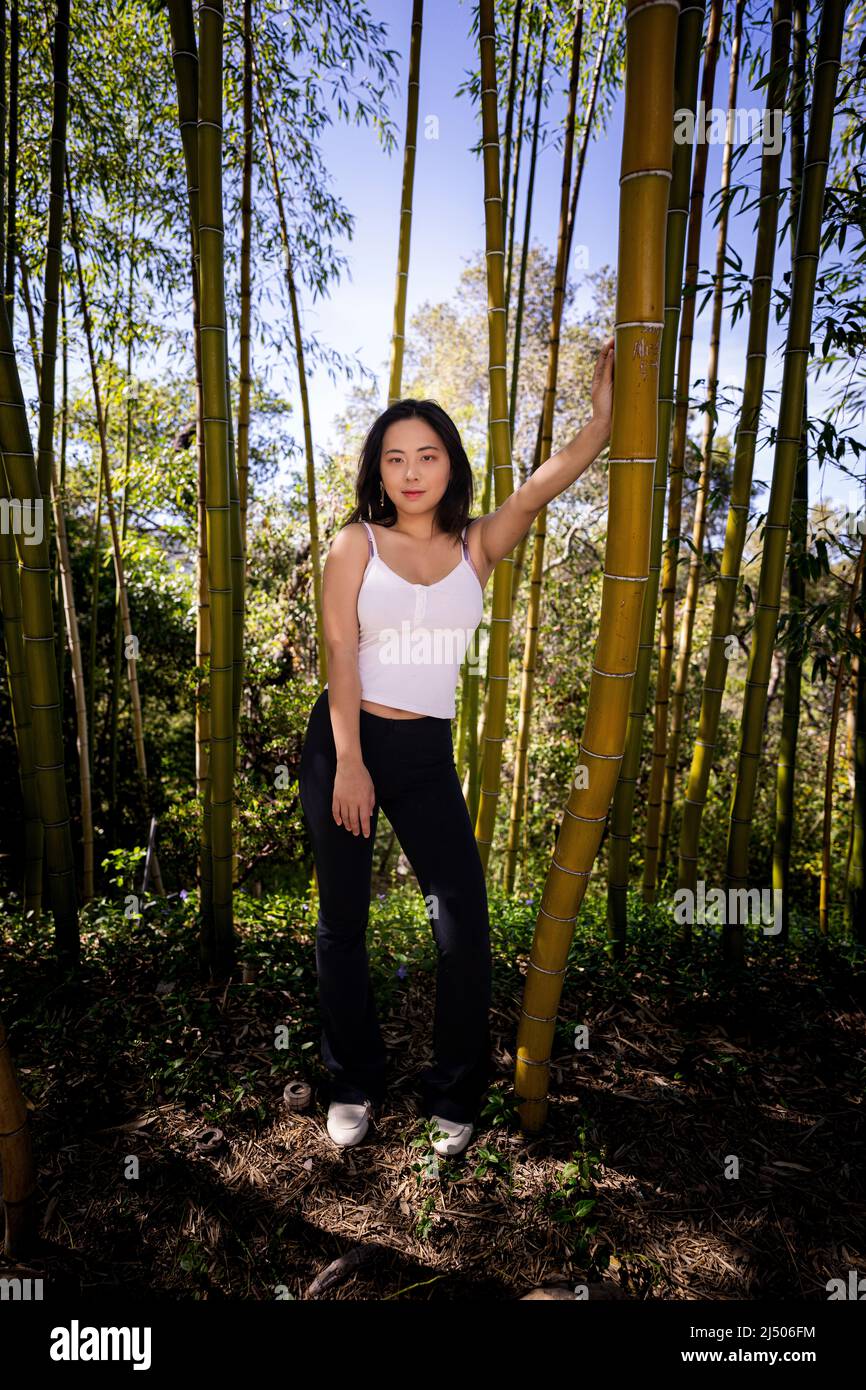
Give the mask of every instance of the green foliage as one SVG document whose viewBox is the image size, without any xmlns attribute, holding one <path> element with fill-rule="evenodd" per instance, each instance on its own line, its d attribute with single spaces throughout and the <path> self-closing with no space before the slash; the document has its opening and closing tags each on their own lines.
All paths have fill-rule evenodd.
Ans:
<svg viewBox="0 0 866 1390">
<path fill-rule="evenodd" d="M 146 846 L 129 849 L 119 848 L 108 852 L 102 863 L 108 882 L 122 892 L 133 888 L 137 882 L 146 857 Z"/>
</svg>

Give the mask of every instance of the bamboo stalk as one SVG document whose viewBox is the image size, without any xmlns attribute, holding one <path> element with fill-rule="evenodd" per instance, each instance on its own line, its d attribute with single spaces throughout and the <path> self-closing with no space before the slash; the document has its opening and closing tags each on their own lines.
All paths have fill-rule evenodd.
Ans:
<svg viewBox="0 0 866 1390">
<path fill-rule="evenodd" d="M 524 208 L 523 237 L 520 253 L 520 276 L 517 283 L 517 312 L 514 318 L 514 343 L 512 351 L 512 385 L 509 392 L 509 428 L 514 439 L 514 423 L 517 417 L 517 384 L 520 371 L 520 351 L 523 340 L 523 315 L 527 282 L 527 263 L 530 252 L 530 231 L 535 191 L 535 172 L 538 162 L 538 133 L 541 126 L 541 98 L 544 81 L 546 50 L 548 46 L 548 14 L 545 10 L 545 19 L 541 34 L 541 53 L 535 90 L 535 113 L 532 119 L 532 144 L 530 156 L 530 176 L 527 183 L 527 201 Z M 528 536 L 523 534 L 514 551 L 514 567 L 512 577 L 512 611 L 517 600 Z M 538 414 L 538 437 L 535 443 L 535 460 L 541 455 L 541 410 Z M 485 511 L 489 503 L 489 497 L 485 502 Z"/>
<path fill-rule="evenodd" d="M 241 201 L 240 309 L 239 352 L 239 385 L 237 443 L 237 465 L 243 553 L 247 552 L 247 527 L 251 374 L 251 244 L 254 105 L 252 51 L 252 0 L 243 0 L 243 155 Z"/>
<path fill-rule="evenodd" d="M 511 170 L 511 155 L 515 94 L 517 83 L 517 68 L 523 0 L 516 0 L 512 17 L 512 37 L 510 54 L 509 75 L 506 103 L 506 115 L 503 140 L 501 180 L 501 188 L 503 212 L 503 232 L 508 234 L 509 252 L 505 297 L 507 310 L 509 302 L 510 270 L 511 266 L 510 257 L 513 246 L 513 219 L 509 219 L 509 189 Z M 521 91 L 521 105 L 519 122 L 522 126 L 522 99 L 526 89 Z M 519 138 L 517 153 L 519 155 Z"/>
<path fill-rule="evenodd" d="M 630 854 L 635 796 L 641 761 L 644 725 L 646 718 L 659 589 L 673 405 L 674 378 L 681 305 L 692 158 L 692 145 L 687 141 L 674 144 L 668 208 L 666 214 L 664 320 L 659 371 L 657 449 L 653 481 L 648 576 L 643 599 L 636 671 L 632 686 L 625 750 L 615 791 L 609 826 L 608 879 L 608 934 L 611 953 L 621 958 L 625 949 Z M 682 6 L 678 20 L 675 66 L 675 110 L 694 112 L 697 94 L 704 12 L 702 4 Z"/>
<path fill-rule="evenodd" d="M 534 11 L 534 0 L 531 0 L 526 19 L 526 38 L 520 82 L 520 92 L 517 131 L 512 160 L 505 153 L 503 163 L 503 206 L 507 206 L 505 226 L 507 231 L 508 247 L 506 262 L 505 300 L 507 309 L 510 313 L 515 236 L 517 197 L 523 142 L 525 105 L 528 83 L 529 60 L 532 44 L 532 22 Z M 513 59 L 519 50 L 520 22 L 523 0 L 519 0 L 515 10 Z M 506 131 L 506 151 L 510 140 L 510 131 Z"/>
<path fill-rule="evenodd" d="M 398 250 L 389 378 L 388 406 L 395 404 L 401 397 L 408 276 L 409 271 L 413 192 L 416 154 L 423 13 L 423 0 L 413 0 L 407 92 L 407 112 L 400 208 Z"/>
<path fill-rule="evenodd" d="M 316 496 L 316 478 L 308 388 L 299 307 L 289 233 L 282 188 L 271 132 L 270 120 L 263 93 L 254 50 L 253 63 L 256 76 L 265 143 L 269 159 L 280 228 L 280 234 L 285 263 L 286 280 L 290 301 L 297 373 L 303 422 L 305 446 L 308 520 L 311 544 L 310 555 L 316 620 L 320 683 L 324 685 L 328 678 L 327 653 L 324 632 L 322 594 L 321 557 Z"/>
<path fill-rule="evenodd" d="M 735 443 L 735 455 L 723 553 L 715 592 L 712 622 L 697 733 L 684 802 L 680 835 L 678 887 L 696 890 L 700 831 L 717 741 L 723 695 L 727 678 L 737 588 L 748 521 L 754 459 L 762 405 L 778 219 L 781 150 L 766 142 L 762 158 L 744 385 Z M 769 76 L 765 113 L 781 109 L 785 101 L 791 33 L 791 0 L 774 0 Z M 686 925 L 683 934 L 687 939 L 690 930 Z"/>
<path fill-rule="evenodd" d="M 547 508 L 542 506 L 535 520 L 532 564 L 529 590 L 512 792 L 504 871 L 504 890 L 509 893 L 513 890 L 519 846 L 521 819 L 526 780 L 528 749 L 531 725 L 540 615 Z M 583 5 L 578 3 L 573 34 L 560 187 L 560 210 L 548 347 L 547 373 L 544 394 L 541 457 L 545 459 L 551 456 L 562 316 L 567 270 L 567 249 L 575 119 L 583 26 Z"/>
<path fill-rule="evenodd" d="M 710 0 L 710 5 L 699 106 L 703 118 L 696 123 L 694 164 L 689 210 L 685 279 L 682 299 L 668 499 L 667 533 L 662 566 L 658 670 L 656 686 L 653 745 L 648 794 L 642 891 L 645 902 L 654 902 L 658 879 L 661 807 L 667 746 L 668 717 L 673 650 L 677 576 L 682 512 L 682 492 L 690 394 L 690 377 L 705 187 L 709 147 L 705 123 L 712 106 L 723 0 Z"/>
<path fill-rule="evenodd" d="M 851 672 L 848 684 L 849 695 L 846 713 L 846 744 L 845 755 L 848 768 L 848 786 L 851 809 L 845 867 L 844 882 L 844 896 L 846 904 L 846 923 L 848 918 L 849 890 L 854 838 L 856 784 L 856 751 L 858 676 L 863 637 L 862 615 L 857 624 L 856 633 L 856 647 L 852 655 Z"/>
<path fill-rule="evenodd" d="M 489 426 L 492 455 L 492 475 L 496 507 L 500 506 L 513 491 L 513 475 L 508 407 L 507 374 L 506 309 L 504 299 L 504 247 L 497 103 L 494 0 L 479 0 L 479 28 L 488 308 L 490 409 Z M 500 560 L 494 571 L 488 670 L 487 717 L 485 721 L 482 768 L 475 831 L 480 857 L 487 871 L 500 791 L 502 753 L 506 719 L 512 601 L 512 555 Z"/>
<path fill-rule="evenodd" d="M 40 915 L 42 903 L 43 832 L 40 814 L 34 755 L 31 711 L 23 642 L 21 600 L 16 553 L 11 530 L 0 528 L 0 603 L 6 646 L 6 669 L 16 744 L 24 821 L 23 895 L 25 910 Z M 5 189 L 6 181 L 2 170 L 6 145 L 6 78 L 0 82 L 0 265 L 5 257 L 6 236 Z M 0 74 L 6 72 L 6 23 L 5 6 L 0 5 Z M 11 500 L 3 468 L 0 464 L 0 496 L 7 505 Z M 35 324 L 31 305 L 27 302 L 33 345 L 36 354 Z"/>
<path fill-rule="evenodd" d="M 720 188 L 721 204 L 717 242 L 712 315 L 707 371 L 707 402 L 705 407 L 700 472 L 696 495 L 686 588 L 678 642 L 677 660 L 670 700 L 670 730 L 667 743 L 660 830 L 659 867 L 663 871 L 666 863 L 683 720 L 698 596 L 703 570 L 703 555 L 716 421 L 715 416 L 718 381 L 718 366 L 729 219 L 731 166 L 737 95 L 744 0 L 736 0 L 729 75 L 726 137 L 724 142 Z"/>
<path fill-rule="evenodd" d="M 142 802 L 142 816 L 148 826 L 151 819 L 151 805 L 144 739 L 142 711 L 137 672 L 137 643 L 132 628 L 124 566 L 110 474 L 106 418 L 102 404 L 90 312 L 80 251 L 75 204 L 68 162 L 66 162 L 66 181 L 70 218 L 70 236 L 76 265 L 82 316 L 88 351 L 100 453 L 101 473 L 111 537 L 116 584 L 120 602 L 121 619 L 127 648 L 127 670 L 133 721 L 133 738 Z M 151 872 L 156 892 L 162 895 L 163 889 L 158 858 L 154 847 L 151 857 Z"/>
<path fill-rule="evenodd" d="M 795 630 L 786 648 L 783 695 L 783 710 L 777 762 L 776 791 L 776 816 L 773 856 L 773 888 L 781 893 L 782 915 L 781 939 L 786 940 L 789 933 L 789 882 L 794 822 L 796 762 L 801 700 L 802 633 Z M 790 238 L 793 257 L 802 181 L 805 142 L 807 0 L 794 0 L 792 37 L 791 168 Z M 792 619 L 797 623 L 806 599 L 806 582 L 804 565 L 808 550 L 808 382 L 804 394 L 802 426 L 791 515 L 791 528 L 787 571 L 789 608 Z"/>
<path fill-rule="evenodd" d="M 51 498 L 55 524 L 61 603 L 61 641 L 67 643 L 70 651 L 79 767 L 82 836 L 82 893 L 84 902 L 90 901 L 94 892 L 94 846 L 89 731 L 85 682 L 80 634 L 75 603 L 73 574 L 65 520 L 65 465 L 68 379 L 65 299 L 61 273 L 60 278 L 63 357 L 63 391 L 62 395 L 60 469 L 58 474 L 53 446 L 51 452 Z M 34 374 L 42 396 L 42 367 L 34 332 L 31 338 Z M 29 291 L 26 275 L 22 268 L 22 291 L 31 321 Z M 62 696 L 63 663 L 58 661 L 58 695 Z M 55 64 L 59 53 L 62 63 L 65 56 L 60 45 L 55 45 Z"/>
<path fill-rule="evenodd" d="M 198 875 L 199 881 L 202 955 L 207 966 L 213 957 L 213 885 L 210 806 L 210 688 L 211 633 L 207 538 L 205 438 L 201 342 L 198 155 L 197 140 L 198 116 L 198 57 L 192 6 L 189 0 L 173 0 L 168 6 L 180 132 L 184 158 L 189 209 L 196 414 L 197 466 L 197 510 L 196 719 L 196 773 L 197 795 L 201 808 Z"/>
<path fill-rule="evenodd" d="M 825 0 L 820 25 L 793 271 L 788 326 L 773 471 L 764 536 L 755 621 L 743 707 L 736 777 L 729 821 L 727 856 L 727 884 L 736 888 L 747 881 L 749 840 L 758 780 L 768 684 L 775 643 L 790 516 L 800 440 L 816 276 L 820 249 L 822 216 L 840 60 L 846 0 Z M 722 937 L 726 959 L 740 965 L 744 952 L 743 924 L 729 924 Z"/>
<path fill-rule="evenodd" d="M 864 900 L 864 831 L 866 827 L 866 663 L 863 658 L 863 614 L 866 610 L 866 581 L 861 579 L 859 642 L 856 665 L 856 694 L 853 756 L 854 760 L 854 779 L 851 836 L 846 892 L 848 929 L 853 939 L 861 942 L 866 940 L 866 914 Z"/>
<path fill-rule="evenodd" d="M 2 614 L 5 645 L 6 671 L 17 751 L 24 821 L 23 899 L 25 912 L 33 911 L 38 917 L 42 911 L 43 836 L 33 736 L 33 724 L 24 644 L 23 625 L 17 556 L 11 531 L 0 526 L 0 610 Z M 11 500 L 4 471 L 0 467 L 0 498 L 6 504 Z"/>
<path fill-rule="evenodd" d="M 820 882 L 819 929 L 826 937 L 829 929 L 829 907 L 831 864 L 833 785 L 835 762 L 835 749 L 844 674 L 849 669 L 844 649 L 838 655 L 828 735 L 828 752 L 825 771 L 822 836 L 822 865 Z M 860 596 L 866 553 L 866 536 L 864 536 L 861 545 L 852 581 L 844 631 L 846 642 L 850 640 L 856 604 Z"/>
<path fill-rule="evenodd" d="M 550 1057 L 559 1002 L 574 926 L 600 843 L 625 746 L 631 684 L 635 670 L 649 560 L 651 502 L 658 443 L 659 362 L 665 295 L 665 233 L 673 150 L 674 71 L 679 5 L 665 0 L 626 0 L 626 83 L 620 187 L 614 393 L 609 476 L 609 509 L 600 624 L 578 766 L 586 772 L 572 784 L 544 888 L 528 965 L 517 1043 L 515 1081 L 522 1127 L 536 1133 L 546 1118 Z"/>
<path fill-rule="evenodd" d="M 138 129 L 136 135 L 136 155 L 133 177 L 133 197 L 127 289 L 127 343 L 125 381 L 125 418 L 120 537 L 122 548 L 126 540 L 128 525 L 128 504 L 132 449 L 132 417 L 133 321 L 136 231 L 138 199 L 138 177 L 140 141 Z M 122 659 L 122 628 L 119 593 L 116 586 L 115 593 L 115 640 L 111 706 L 109 798 L 111 821 L 116 836 L 117 814 L 118 725 Z"/>
<path fill-rule="evenodd" d="M 35 510 L 41 524 L 37 534 L 24 536 L 20 527 L 15 530 L 19 565 L 17 584 L 10 581 L 10 568 L 5 564 L 4 625 L 20 631 L 27 679 L 26 690 L 17 679 L 19 706 L 24 697 L 30 704 L 29 735 L 35 773 L 57 953 L 63 965 L 73 967 L 78 963 L 80 948 L 72 836 L 67 794 L 51 586 L 47 490 L 41 489 L 18 367 L 18 362 L 5 296 L 0 296 L 0 446 L 5 479 L 0 490 L 16 508 Z M 58 7 L 55 34 L 55 130 L 59 97 L 56 78 L 64 71 L 69 38 L 65 11 Z M 13 590 L 12 613 L 6 614 L 8 591 Z M 8 547 L 4 546 L 0 558 L 8 558 Z M 10 641 L 16 646 L 18 637 L 13 630 Z"/>
<path fill-rule="evenodd" d="M 204 922 L 203 950 L 215 977 L 229 973 L 236 952 L 233 917 L 233 828 L 235 747 L 234 717 L 236 694 L 234 651 L 235 622 L 233 573 L 231 424 L 227 386 L 228 363 L 224 273 L 224 229 L 222 204 L 223 0 L 199 6 L 199 48 L 197 82 L 198 243 L 200 259 L 200 325 L 205 451 L 208 573 L 211 622 L 210 686 L 210 773 L 209 784 L 213 903 L 212 938 Z"/>
<path fill-rule="evenodd" d="M 18 245 L 17 226 L 17 175 L 19 132 L 19 104 L 18 99 L 20 60 L 20 17 L 18 0 L 12 0 L 10 15 L 9 92 L 9 140 L 6 172 L 7 180 L 7 223 L 5 277 L 5 296 L 10 329 L 14 326 L 15 299 L 15 269 Z M 55 20 L 55 26 L 68 21 L 68 4 L 64 11 L 66 18 L 64 22 L 59 6 Z M 55 77 L 54 95 L 57 102 L 57 85 Z M 5 79 L 5 61 L 2 70 Z"/>
</svg>

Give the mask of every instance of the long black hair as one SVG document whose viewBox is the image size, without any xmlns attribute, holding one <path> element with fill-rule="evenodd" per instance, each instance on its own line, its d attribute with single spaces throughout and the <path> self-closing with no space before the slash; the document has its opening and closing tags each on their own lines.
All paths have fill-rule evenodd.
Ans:
<svg viewBox="0 0 866 1390">
<path fill-rule="evenodd" d="M 436 509 L 436 522 L 441 530 L 458 536 L 468 521 L 473 499 L 473 480 L 471 467 L 456 426 L 453 421 L 435 400 L 407 398 L 393 404 L 379 415 L 369 429 L 361 449 L 356 487 L 356 506 L 342 525 L 367 520 L 391 527 L 397 519 L 397 511 L 386 491 L 383 503 L 380 499 L 381 471 L 380 466 L 384 435 L 389 426 L 396 421 L 413 417 L 423 418 L 443 441 L 450 459 L 451 473 L 448 485 Z"/>
</svg>

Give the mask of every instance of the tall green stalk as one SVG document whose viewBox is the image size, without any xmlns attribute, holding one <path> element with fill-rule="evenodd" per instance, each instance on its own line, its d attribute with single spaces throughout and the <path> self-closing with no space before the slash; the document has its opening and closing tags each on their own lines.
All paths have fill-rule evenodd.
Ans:
<svg viewBox="0 0 866 1390">
<path fill-rule="evenodd" d="M 805 564 L 808 546 L 808 384 L 805 389 L 801 436 L 791 515 L 791 528 L 787 571 L 789 606 L 792 628 L 786 648 L 783 693 L 783 710 L 777 764 L 775 826 L 773 857 L 773 888 L 781 892 L 782 916 L 782 940 L 787 939 L 789 931 L 789 884 L 795 805 L 795 773 L 801 699 L 801 671 L 804 649 L 799 621 L 806 599 Z M 790 236 L 792 257 L 795 252 L 796 231 L 802 183 L 805 141 L 807 22 L 807 0 L 794 0 L 792 38 L 791 149 L 791 171 Z"/>
<path fill-rule="evenodd" d="M 782 150 L 769 141 L 765 142 L 762 158 L 744 385 L 735 445 L 735 454 L 723 552 L 715 593 L 711 633 L 702 692 L 698 728 L 685 797 L 680 835 L 678 875 L 679 887 L 696 891 L 700 831 L 717 741 L 722 703 L 730 658 L 736 596 L 748 521 L 754 459 L 762 405 L 778 219 L 778 202 Z M 769 77 L 764 119 L 784 106 L 788 75 L 788 61 L 791 33 L 791 0 L 774 0 Z"/>
<path fill-rule="evenodd" d="M 737 0 L 733 28 L 727 109 L 728 113 L 720 186 L 720 214 L 718 227 L 711 324 L 706 383 L 707 397 L 704 416 L 700 471 L 695 501 L 686 588 L 680 623 L 676 665 L 670 698 L 670 728 L 668 736 L 660 829 L 659 869 L 665 868 L 678 767 L 679 754 L 699 589 L 703 575 L 703 558 L 715 433 L 719 354 L 730 204 L 730 184 L 739 72 L 742 23 L 745 0 Z"/>
<path fill-rule="evenodd" d="M 490 391 L 489 427 L 492 451 L 494 496 L 498 508 L 514 490 L 508 403 L 506 358 L 507 352 L 504 292 L 504 246 L 502 204 L 500 188 L 500 147 L 498 130 L 494 0 L 479 0 L 479 45 L 480 49 L 489 345 L 488 368 Z M 475 829 L 477 845 L 485 870 L 488 864 L 500 792 L 502 753 L 506 720 L 512 602 L 512 561 L 510 555 L 498 563 L 493 573 L 493 592 L 488 669 L 488 713 L 485 723 L 481 782 Z"/>
<path fill-rule="evenodd" d="M 632 683 L 625 748 L 609 819 L 608 884 L 608 933 L 613 955 L 622 956 L 626 940 L 630 852 L 636 787 L 640 768 L 644 726 L 647 709 L 661 567 L 667 475 L 673 413 L 673 392 L 681 303 L 692 162 L 691 143 L 674 141 L 666 224 L 664 284 L 664 325 L 661 341 L 659 371 L 657 445 L 652 496 L 648 577 L 643 599 L 636 672 Z M 703 4 L 680 8 L 676 40 L 674 109 L 695 112 L 703 31 Z"/>
<path fill-rule="evenodd" d="M 708 157 L 708 139 L 704 124 L 712 105 L 721 24 L 722 0 L 710 0 L 699 108 L 704 117 L 696 122 L 694 165 L 690 198 L 685 277 L 680 323 L 668 500 L 667 529 L 661 579 L 658 668 L 656 685 L 653 742 L 647 803 L 642 890 L 644 901 L 654 901 L 658 881 L 662 798 L 667 749 L 667 736 L 675 620 L 675 611 L 682 517 L 682 495 L 690 397 L 691 365 L 705 188 Z"/>
<path fill-rule="evenodd" d="M 412 217 L 412 207 L 417 139 L 420 67 L 423 20 L 423 0 L 413 0 L 407 92 L 407 108 L 400 210 L 397 267 L 389 378 L 388 405 L 393 405 L 401 398 L 402 374 L 405 338 L 405 325 Z"/>
<path fill-rule="evenodd" d="M 863 615 L 866 611 L 866 572 L 861 577 L 860 603 L 861 615 L 859 627 L 859 650 L 857 656 L 853 755 L 854 759 L 854 780 L 851 839 L 848 870 L 846 900 L 848 929 L 854 939 L 860 942 L 866 941 L 866 893 L 864 889 L 864 847 L 866 843 L 866 664 L 863 653 L 864 622 Z"/>
<path fill-rule="evenodd" d="M 817 267 L 820 251 L 822 218 L 845 15 L 845 0 L 825 0 L 821 17 L 797 233 L 775 455 L 766 522 L 753 635 L 744 700 L 736 777 L 730 815 L 727 852 L 727 880 L 731 888 L 746 884 L 749 868 L 749 840 L 757 789 L 770 669 L 774 652 L 792 501 L 800 441 Z M 741 964 L 744 952 L 743 924 L 729 924 L 723 936 L 726 958 Z"/>
<path fill-rule="evenodd" d="M 15 349 L 4 302 L 0 316 L 0 447 L 11 501 L 43 520 L 31 538 L 16 530 L 24 655 L 31 709 L 32 742 L 37 778 L 40 811 L 44 832 L 44 848 L 58 955 L 65 964 L 74 965 L 80 956 L 72 836 L 66 788 L 63 737 L 60 716 L 49 559 L 47 509 L 40 489 Z"/>
<path fill-rule="evenodd" d="M 547 508 L 542 506 L 535 520 L 532 564 L 525 636 L 516 745 L 504 875 L 505 891 L 511 893 L 515 878 L 526 781 L 529 739 L 531 725 L 540 615 Z M 552 452 L 553 424 L 559 361 L 560 336 L 567 270 L 569 194 L 571 189 L 575 118 L 583 25 L 583 5 L 578 7 L 573 35 L 560 188 L 560 210 L 549 333 L 547 371 L 543 403 L 542 458 L 549 458 Z"/>
<path fill-rule="evenodd" d="M 233 823 L 235 755 L 234 704 L 235 697 L 230 434 L 231 427 L 227 386 L 227 332 L 225 307 L 224 236 L 222 202 L 223 0 L 215 0 L 199 7 L 198 111 L 197 134 L 201 323 L 200 327 L 206 475 L 208 568 L 211 623 L 210 699 L 210 799 L 213 899 L 212 941 L 205 925 L 204 951 L 217 975 L 229 971 L 234 959 L 233 898 Z"/>
</svg>

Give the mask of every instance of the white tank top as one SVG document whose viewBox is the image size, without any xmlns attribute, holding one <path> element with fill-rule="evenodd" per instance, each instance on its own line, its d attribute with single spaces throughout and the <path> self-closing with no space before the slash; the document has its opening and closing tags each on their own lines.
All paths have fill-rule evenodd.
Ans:
<svg viewBox="0 0 866 1390">
<path fill-rule="evenodd" d="M 413 583 L 400 577 L 379 556 L 372 528 L 365 520 L 370 554 L 358 595 L 359 648 L 358 653 L 361 699 L 418 714 L 453 719 L 456 710 L 455 693 L 461 665 L 483 615 L 483 591 L 468 550 L 465 527 L 462 533 L 462 558 L 450 573 L 432 585 Z"/>
</svg>

